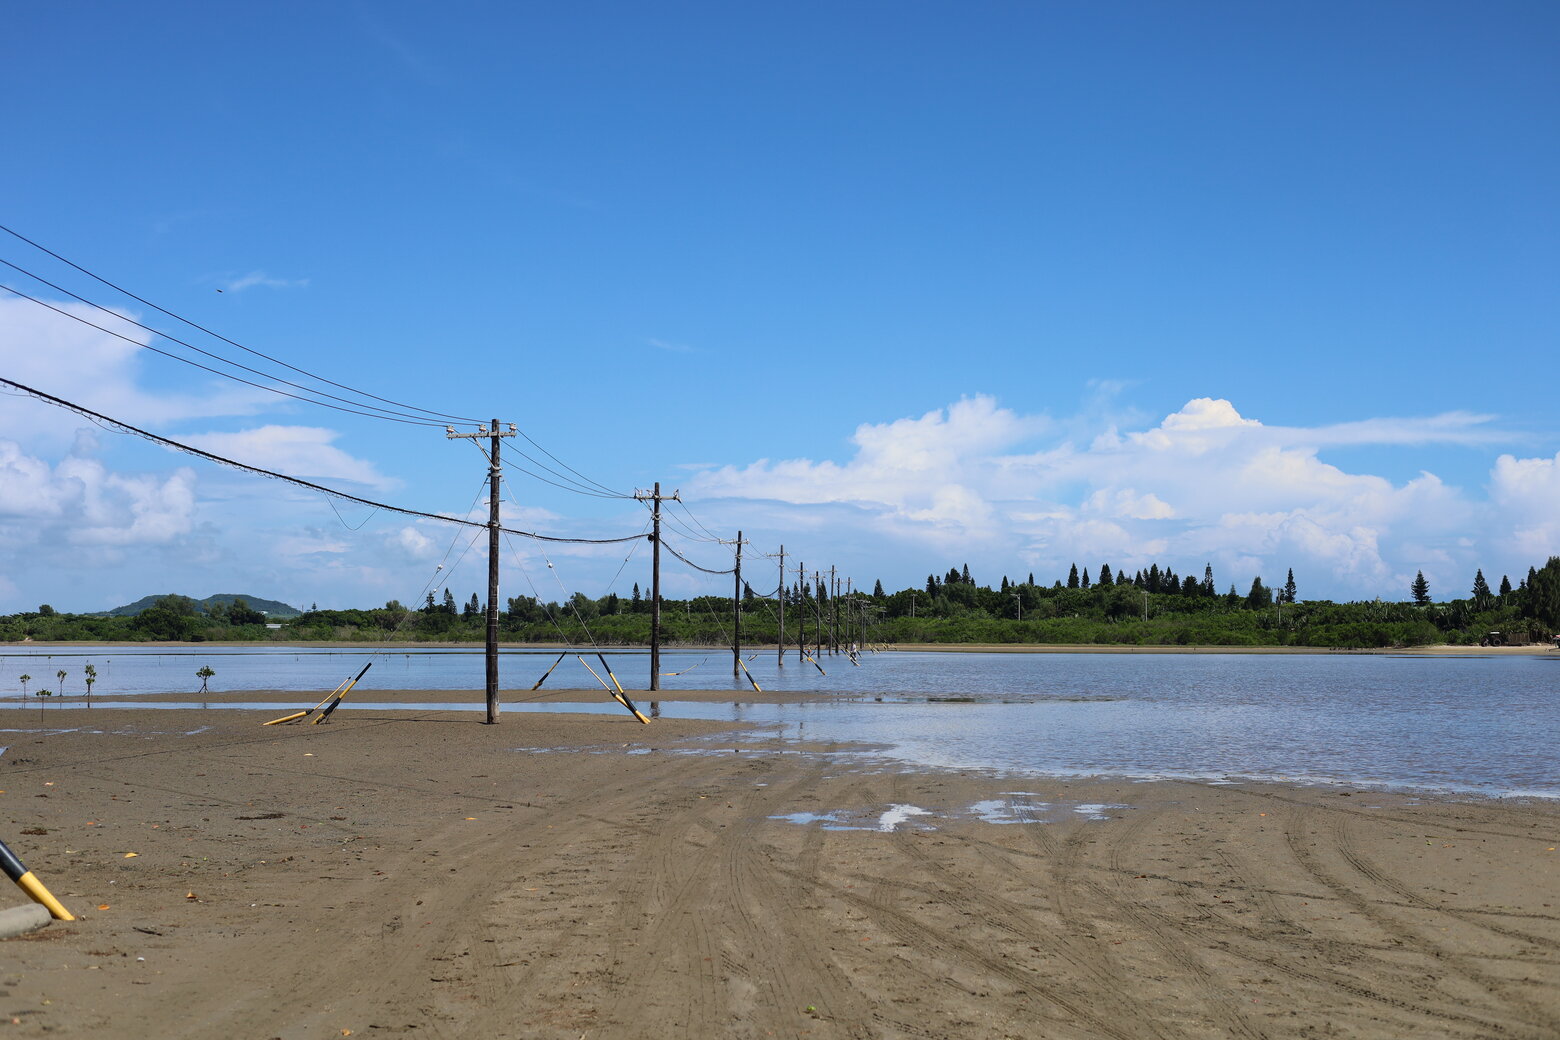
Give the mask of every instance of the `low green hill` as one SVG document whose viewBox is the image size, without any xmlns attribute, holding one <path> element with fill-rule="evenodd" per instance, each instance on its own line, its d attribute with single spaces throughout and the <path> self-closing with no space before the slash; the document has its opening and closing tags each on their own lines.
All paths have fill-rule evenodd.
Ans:
<svg viewBox="0 0 1560 1040">
<path fill-rule="evenodd" d="M 244 594 L 216 594 L 195 601 L 198 609 L 205 613 L 216 604 L 227 606 L 241 598 L 253 609 L 266 613 L 268 617 L 279 619 L 295 617 L 303 613 L 300 609 L 281 602 Z M 166 593 L 146 596 L 132 603 L 104 612 L 110 616 L 134 616 L 153 606 L 158 600 L 172 593 Z"/>
</svg>

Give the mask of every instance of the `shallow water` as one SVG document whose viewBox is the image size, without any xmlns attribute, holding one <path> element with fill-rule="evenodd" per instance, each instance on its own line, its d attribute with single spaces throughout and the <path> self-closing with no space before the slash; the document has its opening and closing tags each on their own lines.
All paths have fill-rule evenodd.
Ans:
<svg viewBox="0 0 1560 1040">
<path fill-rule="evenodd" d="M 821 659 L 826 675 L 792 655 L 781 670 L 771 650 L 748 663 L 762 688 L 832 694 L 833 699 L 793 704 L 747 704 L 748 682 L 730 678 L 730 654 L 681 652 L 663 655 L 663 670 L 685 673 L 662 681 L 666 690 L 731 688 L 728 703 L 660 702 L 664 716 L 756 723 L 764 736 L 871 744 L 883 760 L 956 769 L 991 769 L 1038 775 L 1264 779 L 1560 798 L 1560 655 L 1489 657 L 897 653 L 867 655 L 856 668 L 843 657 Z M 91 660 L 100 672 L 95 701 L 141 707 L 128 695 L 192 688 L 188 678 L 204 663 L 216 669 L 219 688 L 325 690 L 357 673 L 371 651 L 276 648 L 183 648 L 174 652 L 115 647 L 12 651 L 0 655 L 0 691 L 14 691 L 21 707 L 16 675 L 69 671 L 65 693 L 80 693 L 80 666 Z M 471 689 L 470 709 L 481 708 L 482 654 L 469 649 L 384 654 L 341 710 L 447 710 L 462 705 L 386 705 L 370 701 L 374 689 Z M 507 652 L 501 665 L 504 683 L 526 690 L 557 657 L 557 651 Z M 624 686 L 643 684 L 644 653 L 607 655 Z M 506 704 L 505 711 L 623 711 L 604 697 L 595 704 Z M 547 685 L 580 687 L 595 682 L 572 658 L 556 671 Z M 47 706 L 47 728 L 82 725 L 83 713 Z M 243 703 L 216 692 L 208 702 L 287 712 L 276 704 Z M 40 716 L 34 699 L 31 714 L 0 715 L 0 725 L 23 726 Z M 629 693 L 648 712 L 649 694 Z"/>
</svg>

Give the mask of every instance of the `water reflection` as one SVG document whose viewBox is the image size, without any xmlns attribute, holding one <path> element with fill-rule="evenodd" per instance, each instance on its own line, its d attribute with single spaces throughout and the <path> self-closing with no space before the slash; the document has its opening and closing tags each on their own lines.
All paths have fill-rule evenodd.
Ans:
<svg viewBox="0 0 1560 1040">
<path fill-rule="evenodd" d="M 859 668 L 776 668 L 772 655 L 750 664 L 764 690 L 791 690 L 818 696 L 796 704 L 752 703 L 744 680 L 724 704 L 652 700 L 651 718 L 697 718 L 757 724 L 759 736 L 876 746 L 884 759 L 926 766 L 1054 775 L 1172 776 L 1204 779 L 1251 778 L 1431 787 L 1457 791 L 1560 797 L 1560 762 L 1551 740 L 1560 729 L 1560 699 L 1554 693 L 1560 656 L 1443 658 L 1336 655 L 1302 656 L 898 653 L 867 656 Z M 126 695 L 184 689 L 199 664 L 210 661 L 217 686 L 284 691 L 326 690 L 362 664 L 368 651 L 204 648 L 153 652 L 143 648 L 100 647 L 0 653 L 0 691 L 15 689 L 16 675 L 63 657 L 104 661 L 95 698 L 101 706 L 192 707 L 200 702 L 154 705 Z M 346 712 L 480 709 L 481 653 L 457 649 L 394 654 L 398 667 L 374 670 L 341 709 Z M 473 690 L 469 705 L 375 703 L 370 685 L 379 689 Z M 595 693 L 588 704 L 506 703 L 504 710 L 627 714 Z M 545 670 L 556 650 L 506 655 L 506 673 Z M 689 686 L 721 683 L 721 668 L 696 671 Z M 230 706 L 276 711 L 286 705 L 235 699 Z M 622 652 L 616 670 L 625 677 L 641 655 Z"/>
</svg>

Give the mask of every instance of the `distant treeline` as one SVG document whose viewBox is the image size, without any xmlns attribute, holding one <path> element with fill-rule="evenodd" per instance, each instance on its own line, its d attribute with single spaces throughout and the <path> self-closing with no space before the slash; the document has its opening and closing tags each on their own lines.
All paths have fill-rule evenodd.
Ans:
<svg viewBox="0 0 1560 1040">
<path fill-rule="evenodd" d="M 826 583 L 797 584 L 765 599 L 746 589 L 741 606 L 742 641 L 747 645 L 774 644 L 779 631 L 780 597 L 785 601 L 786 643 L 936 643 L 1359 647 L 1372 648 L 1446 643 L 1476 645 L 1493 639 L 1510 644 L 1545 641 L 1560 628 L 1560 557 L 1553 557 L 1513 586 L 1504 578 L 1497 592 L 1477 573 L 1469 597 L 1445 602 L 1334 602 L 1298 600 L 1293 575 L 1275 592 L 1256 579 L 1248 593 L 1216 592 L 1209 569 L 1200 581 L 1157 566 L 1129 577 L 1102 568 L 1096 581 L 1074 568 L 1067 581 L 1046 586 L 1003 579 L 997 588 L 975 584 L 966 568 L 930 577 L 922 588 L 832 594 Z M 460 607 L 449 591 L 412 609 L 394 600 L 379 609 L 309 610 L 277 629 L 267 629 L 264 616 L 240 601 L 202 613 L 191 599 L 169 595 L 134 617 L 62 614 L 49 608 L 0 618 L 0 640 L 120 642 L 143 641 L 412 641 L 481 642 L 485 636 L 485 609 L 475 594 Z M 650 638 L 650 604 L 636 586 L 628 599 L 611 594 L 595 600 L 579 593 L 561 603 L 509 597 L 500 616 L 501 639 L 512 642 L 642 645 Z M 662 601 L 662 638 L 667 645 L 730 645 L 735 622 L 731 596 Z M 1420 581 L 1411 593 L 1425 600 Z"/>
</svg>

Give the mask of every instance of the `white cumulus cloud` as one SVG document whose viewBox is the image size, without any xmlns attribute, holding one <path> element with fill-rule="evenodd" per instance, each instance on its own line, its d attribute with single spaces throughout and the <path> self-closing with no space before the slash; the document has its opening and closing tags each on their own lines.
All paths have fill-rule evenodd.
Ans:
<svg viewBox="0 0 1560 1040">
<path fill-rule="evenodd" d="M 763 461 L 709 469 L 695 477 L 690 490 L 700 497 L 759 500 L 796 507 L 848 504 L 860 553 L 884 559 L 916 553 L 935 562 L 977 562 L 986 572 L 1064 574 L 1072 562 L 1136 569 L 1159 561 L 1199 575 L 1206 561 L 1225 582 L 1246 582 L 1258 572 L 1271 581 L 1291 567 L 1310 577 L 1313 595 L 1397 595 L 1401 576 L 1434 559 L 1450 574 L 1500 550 L 1487 539 L 1498 511 L 1509 514 L 1515 539 L 1539 563 L 1560 541 L 1560 460 L 1502 457 L 1495 464 L 1489 500 L 1479 499 L 1427 472 L 1405 482 L 1347 469 L 1322 457 L 1331 448 L 1362 445 L 1487 444 L 1506 437 L 1489 416 L 1457 412 L 1427 417 L 1377 418 L 1313 428 L 1267 426 L 1224 399 L 1196 398 L 1144 429 L 1083 431 L 1077 421 L 1018 414 L 983 394 L 916 417 L 857 427 L 849 459 Z"/>
<path fill-rule="evenodd" d="M 379 473 L 372 463 L 356 458 L 332 445 L 340 434 L 327 428 L 269 424 L 244 431 L 191 434 L 181 438 L 184 442 L 212 453 L 260 468 L 309 479 L 340 479 L 381 489 L 395 488 L 399 484 Z"/>
</svg>

